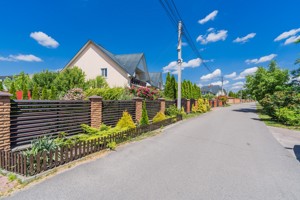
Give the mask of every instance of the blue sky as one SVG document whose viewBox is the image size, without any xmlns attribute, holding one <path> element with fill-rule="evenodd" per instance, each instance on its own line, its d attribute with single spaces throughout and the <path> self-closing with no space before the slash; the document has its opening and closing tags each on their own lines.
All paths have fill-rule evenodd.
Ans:
<svg viewBox="0 0 300 200">
<path fill-rule="evenodd" d="M 7 75 L 16 74 L 22 71 L 29 73 L 39 72 L 44 69 L 54 70 L 63 68 L 82 46 L 90 39 L 100 44 L 113 53 L 119 54 L 145 52 L 149 71 L 169 71 L 175 73 L 172 61 L 177 60 L 176 44 L 177 40 L 177 33 L 158 0 L 145 1 L 135 0 L 123 1 L 119 0 L 111 1 L 87 0 L 56 0 L 48 1 L 30 0 L 26 1 L 2 0 L 0 8 L 1 24 L 2 28 L 0 32 L 0 75 Z M 271 58 L 275 59 L 282 68 L 295 69 L 294 61 L 300 57 L 300 46 L 289 42 L 300 36 L 300 4 L 299 0 L 287 0 L 283 1 L 259 0 L 246 1 L 234 0 L 227 1 L 217 0 L 174 0 L 189 32 L 207 65 L 214 71 L 213 75 L 203 66 L 188 46 L 183 46 L 183 58 L 184 62 L 183 78 L 188 79 L 198 84 L 205 85 L 213 83 L 218 84 L 220 74 L 225 75 L 226 89 L 239 89 L 244 81 L 243 77 L 255 70 L 257 66 L 267 66 Z"/>
</svg>

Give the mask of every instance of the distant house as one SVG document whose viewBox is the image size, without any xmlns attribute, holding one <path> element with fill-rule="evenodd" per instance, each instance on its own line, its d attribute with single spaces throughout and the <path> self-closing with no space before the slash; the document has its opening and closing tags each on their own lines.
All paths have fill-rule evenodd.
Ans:
<svg viewBox="0 0 300 200">
<path fill-rule="evenodd" d="M 72 67 L 76 66 L 83 70 L 86 75 L 86 79 L 93 79 L 100 75 L 104 77 L 110 87 L 119 86 L 119 87 L 136 85 L 134 86 L 145 86 L 149 85 L 161 89 L 162 85 L 161 81 L 160 76 L 155 73 L 150 77 L 148 70 L 144 53 L 126 54 L 116 55 L 110 52 L 100 45 L 97 44 L 90 40 L 79 50 L 79 51 L 64 68 Z"/>
<path fill-rule="evenodd" d="M 201 87 L 201 91 L 202 95 L 211 94 L 216 95 L 214 96 L 227 95 L 227 93 L 225 89 L 224 88 L 222 93 L 222 87 L 218 85 L 208 85 L 210 86 L 205 86 Z"/>
</svg>

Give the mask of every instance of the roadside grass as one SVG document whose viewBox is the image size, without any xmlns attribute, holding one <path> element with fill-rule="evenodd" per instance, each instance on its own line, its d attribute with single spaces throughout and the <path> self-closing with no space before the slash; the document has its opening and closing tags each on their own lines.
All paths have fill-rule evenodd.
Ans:
<svg viewBox="0 0 300 200">
<path fill-rule="evenodd" d="M 183 116 L 184 121 L 186 119 L 188 119 L 199 116 L 205 113 L 200 113 L 196 112 L 198 113 L 192 113 L 191 111 L 191 113 L 184 115 Z"/>
<path fill-rule="evenodd" d="M 300 127 L 294 126 L 288 126 L 284 124 L 273 119 L 269 116 L 264 113 L 263 110 L 262 106 L 258 103 L 256 103 L 257 110 L 260 120 L 264 122 L 267 126 L 271 126 L 276 127 L 283 128 L 287 129 L 300 131 Z"/>
</svg>

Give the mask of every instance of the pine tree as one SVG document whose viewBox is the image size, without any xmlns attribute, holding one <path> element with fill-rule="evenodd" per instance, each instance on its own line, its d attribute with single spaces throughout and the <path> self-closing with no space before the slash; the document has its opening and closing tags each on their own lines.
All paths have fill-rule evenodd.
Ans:
<svg viewBox="0 0 300 200">
<path fill-rule="evenodd" d="M 170 98 L 171 98 L 170 91 L 171 93 L 171 77 L 169 71 L 166 77 L 165 89 L 164 90 L 165 97 Z"/>
<path fill-rule="evenodd" d="M 52 85 L 51 88 L 50 98 L 51 100 L 55 100 L 57 97 L 57 91 L 56 87 Z"/>
<path fill-rule="evenodd" d="M 42 91 L 42 95 L 41 99 L 44 100 L 48 100 L 48 92 L 45 86 Z"/>
<path fill-rule="evenodd" d="M 172 99 L 176 99 L 177 95 L 177 84 L 175 78 L 175 77 L 173 74 L 171 78 L 171 82 L 170 97 Z"/>
<path fill-rule="evenodd" d="M 27 100 L 28 98 L 28 89 L 27 84 L 23 83 L 22 88 L 22 98 L 23 100 Z"/>
<path fill-rule="evenodd" d="M 39 93 L 37 84 L 34 84 L 33 90 L 32 93 L 32 99 L 34 100 L 38 100 L 39 98 Z"/>
<path fill-rule="evenodd" d="M 0 91 L 4 91 L 3 84 L 1 80 L 0 85 Z"/>
<path fill-rule="evenodd" d="M 14 80 L 11 84 L 10 89 L 10 91 L 9 91 L 12 95 L 11 99 L 17 99 L 16 92 L 15 84 Z"/>
<path fill-rule="evenodd" d="M 140 121 L 140 125 L 148 125 L 149 124 L 149 120 L 146 108 L 146 104 L 144 100 L 143 102 L 142 109 L 142 117 Z"/>
</svg>

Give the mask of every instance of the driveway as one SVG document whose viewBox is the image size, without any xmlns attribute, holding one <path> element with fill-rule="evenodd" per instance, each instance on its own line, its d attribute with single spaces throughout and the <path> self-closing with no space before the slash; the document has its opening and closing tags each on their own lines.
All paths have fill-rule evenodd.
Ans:
<svg viewBox="0 0 300 200">
<path fill-rule="evenodd" d="M 219 108 L 206 114 L 177 124 L 167 128 L 162 134 L 123 146 L 102 158 L 76 167 L 20 192 L 7 199 L 65 199 L 81 199 L 122 199 L 134 200 L 151 199 L 155 200 L 164 199 L 192 199 L 217 200 L 224 199 L 237 200 L 256 199 L 265 200 L 300 199 L 300 164 L 288 151 L 277 142 L 263 122 L 259 121 L 256 113 L 254 103 L 247 103 L 223 108 Z"/>
</svg>

